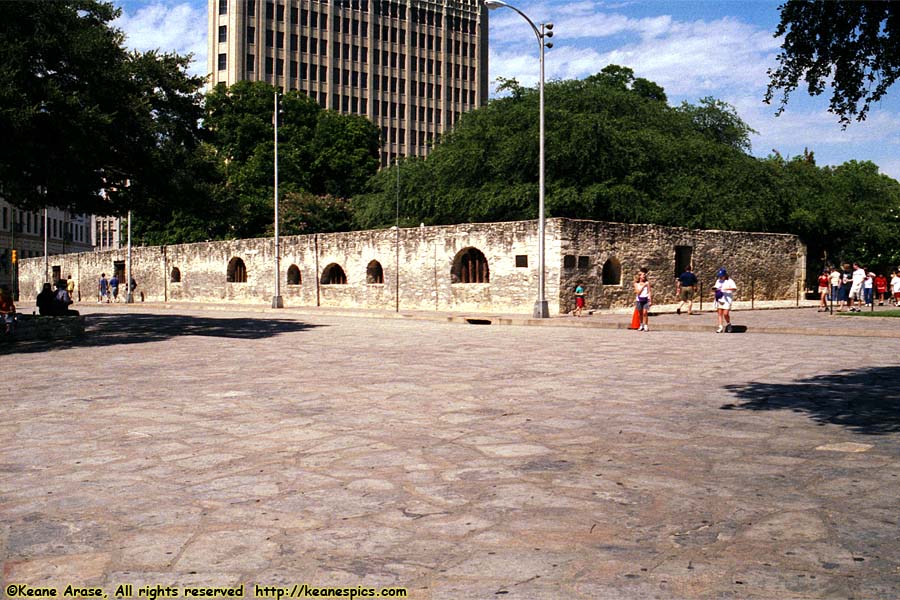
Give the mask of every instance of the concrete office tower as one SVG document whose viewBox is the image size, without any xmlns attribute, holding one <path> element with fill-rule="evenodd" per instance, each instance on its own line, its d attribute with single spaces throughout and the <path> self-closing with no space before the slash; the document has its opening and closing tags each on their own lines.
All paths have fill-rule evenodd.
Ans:
<svg viewBox="0 0 900 600">
<path fill-rule="evenodd" d="M 264 81 L 286 90 L 301 90 L 326 108 L 344 113 L 364 115 L 381 128 L 383 138 L 382 165 L 390 164 L 397 156 L 425 156 L 430 143 L 452 127 L 463 112 L 486 104 L 488 93 L 488 12 L 479 0 L 331 0 L 209 0 L 209 65 L 211 86 L 221 82 L 230 85 L 241 80 Z"/>
</svg>

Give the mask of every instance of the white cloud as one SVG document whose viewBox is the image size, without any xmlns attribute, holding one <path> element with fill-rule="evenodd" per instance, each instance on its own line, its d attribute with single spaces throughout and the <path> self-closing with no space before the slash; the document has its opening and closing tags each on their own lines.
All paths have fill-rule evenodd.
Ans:
<svg viewBox="0 0 900 600">
<path fill-rule="evenodd" d="M 205 6 L 201 9 L 186 2 L 175 4 L 167 4 L 163 2 L 156 2 L 142 7 L 132 14 L 124 12 L 120 18 L 113 22 L 113 26 L 120 28 L 126 35 L 126 46 L 139 51 L 158 50 L 185 55 L 191 53 L 193 57 L 190 73 L 196 75 L 205 75 L 207 71 L 207 17 Z"/>
<path fill-rule="evenodd" d="M 698 97 L 722 90 L 757 90 L 767 82 L 766 70 L 772 63 L 778 43 L 769 32 L 731 18 L 708 21 L 679 22 L 666 15 L 649 18 L 634 19 L 618 14 L 592 13 L 565 15 L 555 23 L 554 49 L 547 51 L 547 77 L 582 78 L 597 72 L 608 64 L 619 64 L 634 69 L 637 75 L 654 81 L 663 86 L 670 96 Z M 522 20 L 514 14 L 492 22 L 491 33 L 492 62 L 491 76 L 517 77 L 521 82 L 536 81 L 526 60 L 518 55 L 524 50 L 536 58 L 537 48 L 531 50 L 528 39 L 522 35 Z"/>
</svg>

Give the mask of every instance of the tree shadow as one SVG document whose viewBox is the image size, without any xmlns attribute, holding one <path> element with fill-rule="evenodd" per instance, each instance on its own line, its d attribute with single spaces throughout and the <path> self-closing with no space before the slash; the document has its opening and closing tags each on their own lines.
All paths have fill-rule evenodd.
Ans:
<svg viewBox="0 0 900 600">
<path fill-rule="evenodd" d="M 86 316 L 85 334 L 80 338 L 57 340 L 21 340 L 0 344 L 0 355 L 44 352 L 64 349 L 114 346 L 162 341 L 183 336 L 200 336 L 239 339 L 264 339 L 282 334 L 307 330 L 319 326 L 288 319 L 222 318 L 161 314 L 90 314 Z"/>
<path fill-rule="evenodd" d="M 900 432 L 900 366 L 845 370 L 787 383 L 750 382 L 745 384 L 724 386 L 743 402 L 722 405 L 723 410 L 741 409 L 746 410 L 789 410 L 807 413 L 815 422 L 839 425 L 861 434 L 876 435 Z"/>
</svg>

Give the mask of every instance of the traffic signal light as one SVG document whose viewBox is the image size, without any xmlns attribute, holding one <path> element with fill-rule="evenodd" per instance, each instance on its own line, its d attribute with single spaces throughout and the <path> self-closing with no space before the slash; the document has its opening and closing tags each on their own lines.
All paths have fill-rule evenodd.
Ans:
<svg viewBox="0 0 900 600">
<path fill-rule="evenodd" d="M 11 262 L 14 264 L 18 263 L 17 262 L 17 253 L 16 249 L 12 249 L 11 258 Z"/>
</svg>

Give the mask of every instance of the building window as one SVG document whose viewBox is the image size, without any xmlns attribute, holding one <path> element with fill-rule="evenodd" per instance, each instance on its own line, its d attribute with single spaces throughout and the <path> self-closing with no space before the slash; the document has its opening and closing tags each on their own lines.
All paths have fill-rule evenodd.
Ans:
<svg viewBox="0 0 900 600">
<path fill-rule="evenodd" d="M 248 27 L 247 28 L 247 38 L 246 40 L 248 44 L 255 44 L 255 27 L 250 26 Z"/>
<path fill-rule="evenodd" d="M 218 70 L 221 71 L 226 70 L 227 66 L 227 55 L 224 53 L 219 53 L 218 56 Z"/>
<path fill-rule="evenodd" d="M 227 13 L 228 5 L 228 1 L 226 0 L 219 0 L 218 6 L 219 10 L 219 15 L 226 15 Z"/>
<path fill-rule="evenodd" d="M 576 265 L 576 257 L 573 255 L 565 255 L 563 262 L 563 269 L 574 269 Z"/>
<path fill-rule="evenodd" d="M 367 284 L 384 284 L 384 278 L 383 269 L 380 263 L 376 260 L 372 260 L 367 267 Z"/>
<path fill-rule="evenodd" d="M 271 2 L 267 2 L 266 5 L 266 19 L 270 19 L 268 20 L 274 19 L 274 4 Z"/>
<path fill-rule="evenodd" d="M 227 42 L 227 26 L 223 25 L 218 26 L 218 42 L 223 43 Z"/>
<path fill-rule="evenodd" d="M 247 0 L 246 12 L 247 16 L 255 16 L 255 8 L 256 0 Z"/>
<path fill-rule="evenodd" d="M 483 253 L 477 249 L 472 247 L 461 250 L 454 259 L 453 266 L 451 273 L 451 283 L 457 283 L 467 284 L 474 283 L 489 283 L 489 268 L 487 260 Z"/>
<path fill-rule="evenodd" d="M 578 269 L 585 269 L 589 268 L 590 264 L 590 256 L 578 256 Z"/>
<path fill-rule="evenodd" d="M 177 267 L 173 267 L 170 274 L 170 283 L 181 283 L 181 272 Z"/>
<path fill-rule="evenodd" d="M 255 58 L 253 54 L 247 54 L 246 59 L 246 70 L 249 72 L 253 72 L 255 69 Z"/>
<path fill-rule="evenodd" d="M 243 261 L 238 257 L 233 257 L 230 261 L 227 268 L 227 281 L 233 283 L 246 283 L 247 279 L 247 270 Z"/>
<path fill-rule="evenodd" d="M 341 266 L 335 263 L 332 263 L 325 267 L 323 271 L 320 283 L 323 285 L 343 285 L 347 283 L 347 278 L 345 273 Z"/>
<path fill-rule="evenodd" d="M 515 266 L 518 268 L 528 268 L 528 255 L 515 255 Z"/>
<path fill-rule="evenodd" d="M 611 256 L 604 264 L 602 270 L 601 281 L 603 285 L 621 285 L 621 263 L 615 258 Z"/>
<path fill-rule="evenodd" d="M 301 285 L 301 273 L 299 267 L 296 265 L 291 265 L 287 271 L 287 285 Z"/>
</svg>

